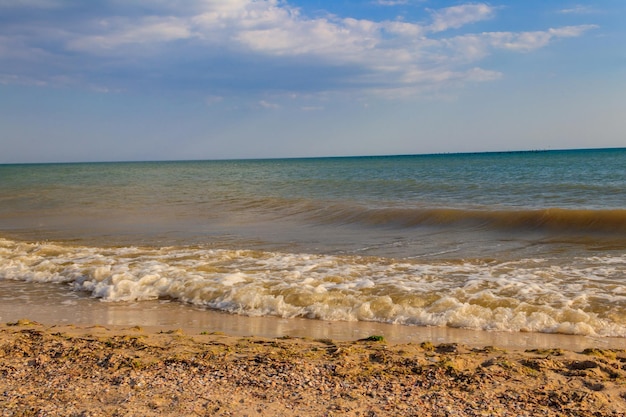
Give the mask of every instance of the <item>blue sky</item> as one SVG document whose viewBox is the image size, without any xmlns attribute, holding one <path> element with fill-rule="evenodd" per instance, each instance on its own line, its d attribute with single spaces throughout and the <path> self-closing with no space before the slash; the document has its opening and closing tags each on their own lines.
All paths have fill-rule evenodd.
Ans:
<svg viewBox="0 0 626 417">
<path fill-rule="evenodd" d="M 626 2 L 621 0 L 593 1 L 510 1 L 476 2 L 419 0 L 227 0 L 0 0 L 0 163 L 248 158 L 396 154 L 626 146 Z"/>
</svg>

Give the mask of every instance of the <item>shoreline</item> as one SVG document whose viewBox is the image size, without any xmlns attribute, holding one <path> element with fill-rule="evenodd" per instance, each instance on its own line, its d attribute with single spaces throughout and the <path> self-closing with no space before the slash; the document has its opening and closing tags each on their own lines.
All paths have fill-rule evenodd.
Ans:
<svg viewBox="0 0 626 417">
<path fill-rule="evenodd" d="M 86 296 L 79 292 L 70 292 L 62 285 L 48 285 L 43 289 L 35 283 L 0 280 L 0 323 L 16 321 L 25 318 L 50 325 L 64 325 L 122 327 L 140 326 L 158 331 L 166 331 L 179 328 L 189 333 L 220 332 L 234 336 L 252 336 L 272 338 L 285 337 L 306 337 L 316 339 L 331 339 L 341 341 L 350 341 L 374 335 L 383 335 L 389 343 L 420 343 L 426 341 L 433 343 L 457 343 L 475 347 L 492 345 L 507 349 L 548 349 L 556 347 L 568 350 L 581 351 L 587 348 L 626 349 L 626 338 L 574 335 L 550 333 L 475 330 L 447 327 L 431 327 L 359 321 L 352 322 L 266 316 L 261 317 L 238 315 L 197 307 L 183 303 L 158 300 L 131 302 L 105 302 Z M 1 297 L 4 290 L 11 296 Z"/>
<path fill-rule="evenodd" d="M 47 286 L 43 293 L 38 292 L 39 286 L 25 282 L 14 282 L 4 283 L 0 280 L 0 290 L 4 284 L 27 297 L 12 296 L 0 299 L 0 323 L 13 322 L 25 318 L 50 325 L 104 326 L 118 328 L 139 326 L 156 332 L 180 329 L 191 334 L 206 332 L 218 332 L 241 337 L 247 336 L 271 338 L 290 337 L 351 341 L 374 335 L 383 335 L 388 342 L 399 344 L 429 342 L 437 344 L 444 343 L 457 343 L 472 347 L 497 346 L 504 349 L 522 350 L 529 349 L 549 349 L 557 347 L 568 350 L 581 351 L 587 348 L 616 349 L 626 349 L 626 338 L 574 335 L 551 333 L 496 331 L 455 328 L 419 326 L 359 321 L 352 322 L 340 321 L 329 321 L 301 318 L 283 318 L 271 316 L 245 316 L 201 308 L 181 303 L 162 300 L 141 301 L 129 303 L 103 302 L 77 293 L 64 291 L 63 286 Z"/>
<path fill-rule="evenodd" d="M 582 351 L 573 351 L 560 348 L 509 350 L 491 346 L 475 347 L 454 343 L 393 343 L 375 338 L 346 341 L 285 336 L 280 338 L 250 337 L 158 327 L 120 326 L 48 325 L 24 319 L 0 324 L 0 410 L 0 415 L 71 415 L 94 416 L 117 415 L 198 415 L 233 416 L 237 415 L 364 416 L 404 415 L 443 416 L 518 415 L 575 416 L 626 416 L 626 350 L 589 348 Z"/>
</svg>

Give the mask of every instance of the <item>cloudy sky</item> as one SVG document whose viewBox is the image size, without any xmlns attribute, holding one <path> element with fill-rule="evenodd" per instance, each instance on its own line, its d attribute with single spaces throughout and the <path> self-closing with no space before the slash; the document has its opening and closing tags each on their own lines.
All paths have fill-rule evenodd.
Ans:
<svg viewBox="0 0 626 417">
<path fill-rule="evenodd" d="M 417 0 L 0 0 L 0 163 L 24 162 L 206 159 L 396 154 L 626 146 L 626 3 L 622 0 L 591 1 L 539 0 L 477 2 Z"/>
</svg>

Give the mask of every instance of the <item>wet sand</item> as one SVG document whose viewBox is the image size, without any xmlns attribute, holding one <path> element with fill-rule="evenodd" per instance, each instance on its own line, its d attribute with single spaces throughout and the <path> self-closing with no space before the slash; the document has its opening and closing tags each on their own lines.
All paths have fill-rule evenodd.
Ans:
<svg viewBox="0 0 626 417">
<path fill-rule="evenodd" d="M 286 319 L 274 317 L 247 317 L 209 310 L 177 302 L 159 300 L 123 303 L 102 302 L 75 291 L 68 291 L 64 284 L 50 284 L 42 286 L 35 283 L 0 280 L 0 323 L 15 321 L 25 317 L 49 325 L 66 325 L 91 326 L 96 325 L 168 329 L 183 328 L 190 333 L 219 332 L 234 336 L 253 336 L 269 338 L 290 337 L 352 341 L 372 335 L 382 335 L 390 343 L 457 343 L 473 347 L 481 347 L 491 345 L 513 350 L 561 348 L 566 350 L 581 351 L 587 348 L 616 349 L 626 349 L 626 339 L 539 333 L 480 331 L 441 327 L 406 326 L 371 322 L 348 322 L 301 319 Z"/>
<path fill-rule="evenodd" d="M 496 346 L 477 347 L 458 343 L 437 343 L 429 342 L 396 343 L 376 337 L 347 340 L 306 337 L 246 337 L 187 328 L 42 324 L 27 320 L 0 323 L 0 415 L 5 416 L 245 416 L 297 415 L 302 416 L 387 416 L 391 415 L 452 416 L 626 416 L 626 349 L 588 348 L 576 351 L 555 347 L 547 349 L 506 349 Z"/>
<path fill-rule="evenodd" d="M 0 297 L 0 416 L 264 416 L 287 415 L 310 416 L 626 416 L 626 339 L 529 333 L 493 332 L 355 322 L 327 322 L 315 320 L 236 316 L 161 300 L 132 303 L 104 303 L 59 287 L 56 294 L 48 285 L 40 295 L 40 286 L 27 283 L 0 283 L 11 287 L 11 297 Z M 375 334 L 384 340 L 366 340 Z"/>
</svg>

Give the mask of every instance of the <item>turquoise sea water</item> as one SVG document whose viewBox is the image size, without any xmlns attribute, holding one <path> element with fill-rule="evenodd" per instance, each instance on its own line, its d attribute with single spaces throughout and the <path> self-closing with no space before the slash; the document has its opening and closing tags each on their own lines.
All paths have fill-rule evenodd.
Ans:
<svg viewBox="0 0 626 417">
<path fill-rule="evenodd" d="M 0 278 L 5 292 L 25 281 L 44 289 L 52 285 L 95 300 L 123 303 L 162 299 L 240 314 L 335 320 L 379 321 L 407 325 L 449 326 L 485 330 L 527 331 L 626 337 L 626 149 L 307 159 L 61 164 L 0 165 Z"/>
</svg>

